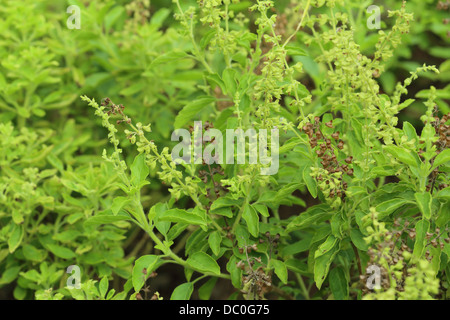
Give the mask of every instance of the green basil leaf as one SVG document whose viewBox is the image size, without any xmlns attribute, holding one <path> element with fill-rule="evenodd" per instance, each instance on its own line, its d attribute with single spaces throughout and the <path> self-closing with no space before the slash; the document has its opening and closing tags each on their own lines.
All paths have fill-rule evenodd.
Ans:
<svg viewBox="0 0 450 320">
<path fill-rule="evenodd" d="M 180 128 L 193 119 L 193 117 L 207 106 L 213 102 L 215 101 L 215 99 L 211 97 L 204 97 L 196 100 L 186 105 L 178 114 L 175 119 L 174 127 L 176 128 Z"/>
<path fill-rule="evenodd" d="M 132 271 L 132 281 L 135 292 L 139 292 L 145 283 L 146 280 L 151 273 L 157 269 L 161 263 L 158 256 L 154 255 L 145 255 L 136 260 L 135 264 Z"/>
<path fill-rule="evenodd" d="M 242 218 L 246 221 L 247 225 L 249 231 L 252 236 L 257 237 L 259 236 L 259 219 L 258 215 L 253 207 L 249 205 L 246 205 L 243 211 Z"/>
<path fill-rule="evenodd" d="M 99 292 L 101 297 L 104 298 L 106 297 L 106 294 L 108 290 L 109 284 L 108 278 L 106 276 L 102 278 L 99 284 Z"/>
<path fill-rule="evenodd" d="M 131 182 L 134 186 L 138 187 L 142 186 L 141 185 L 146 179 L 149 174 L 150 170 L 145 161 L 145 155 L 143 154 L 139 154 L 134 160 L 134 161 L 130 168 L 131 172 Z"/>
<path fill-rule="evenodd" d="M 440 166 L 445 164 L 448 162 L 450 162 L 450 149 L 447 149 L 443 151 L 435 158 L 432 169 L 433 169 Z"/>
<path fill-rule="evenodd" d="M 281 281 L 285 284 L 287 284 L 288 277 L 288 273 L 287 268 L 284 262 L 283 262 L 279 260 L 273 259 L 269 262 L 273 265 L 275 273 Z"/>
<path fill-rule="evenodd" d="M 356 247 L 357 248 L 362 251 L 368 251 L 369 248 L 365 240 L 364 241 L 364 237 L 360 230 L 356 229 L 352 229 L 350 233 L 350 236 L 353 243 Z"/>
<path fill-rule="evenodd" d="M 422 193 L 415 193 L 415 198 L 418 206 L 424 218 L 428 219 L 428 221 L 431 217 L 432 213 L 432 195 L 428 192 L 424 192 Z"/>
<path fill-rule="evenodd" d="M 420 159 L 418 158 L 417 154 L 413 154 L 413 152 L 409 150 L 396 146 L 386 146 L 385 149 L 387 152 L 391 154 L 397 158 L 402 162 L 412 167 L 418 167 L 420 163 Z"/>
<path fill-rule="evenodd" d="M 171 209 L 161 213 L 159 216 L 159 220 L 162 221 L 166 221 L 184 223 L 194 225 L 206 226 L 207 225 L 205 220 L 202 216 L 198 215 L 193 212 L 194 211 L 190 212 L 189 211 L 176 208 L 175 209 Z"/>
<path fill-rule="evenodd" d="M 24 233 L 23 225 L 20 225 L 12 224 L 13 227 L 8 239 L 8 244 L 9 252 L 12 253 L 18 248 L 22 241 Z"/>
<path fill-rule="evenodd" d="M 189 300 L 192 294 L 194 288 L 193 283 L 189 282 L 180 285 L 176 287 L 172 293 L 170 300 Z"/>
<path fill-rule="evenodd" d="M 336 267 L 330 271 L 329 281 L 330 285 L 331 292 L 332 292 L 335 300 L 347 300 L 349 296 L 349 285 L 345 275 L 345 272 L 342 267 Z"/>
<path fill-rule="evenodd" d="M 201 272 L 207 272 L 212 273 L 218 275 L 220 274 L 220 268 L 216 261 L 213 258 L 207 254 L 203 252 L 196 252 L 189 256 L 189 257 L 186 261 L 192 268 Z"/>
<path fill-rule="evenodd" d="M 219 255 L 220 251 L 220 246 L 222 241 L 222 237 L 219 231 L 214 231 L 209 235 L 208 242 L 210 247 L 215 256 Z"/>
<path fill-rule="evenodd" d="M 286 231 L 291 232 L 295 230 L 299 230 L 307 228 L 316 223 L 326 220 L 331 217 L 332 213 L 329 206 L 324 204 L 320 204 L 322 205 L 317 205 L 309 208 L 304 212 L 303 212 L 292 220 L 288 225 Z"/>
<path fill-rule="evenodd" d="M 218 278 L 216 277 L 211 277 L 208 281 L 203 284 L 198 290 L 199 298 L 202 300 L 209 300 L 211 296 L 213 290 L 217 282 Z"/>
<path fill-rule="evenodd" d="M 430 222 L 427 220 L 422 220 L 416 223 L 415 229 L 416 233 L 416 237 L 414 246 L 413 255 L 417 257 L 417 258 L 421 258 L 424 253 L 427 239 L 426 238 L 426 234 L 428 231 L 430 227 Z"/>
<path fill-rule="evenodd" d="M 323 283 L 327 277 L 330 266 L 339 250 L 336 244 L 334 247 L 332 248 L 324 254 L 319 256 L 319 257 L 314 260 L 314 278 L 317 288 L 320 289 Z"/>
</svg>

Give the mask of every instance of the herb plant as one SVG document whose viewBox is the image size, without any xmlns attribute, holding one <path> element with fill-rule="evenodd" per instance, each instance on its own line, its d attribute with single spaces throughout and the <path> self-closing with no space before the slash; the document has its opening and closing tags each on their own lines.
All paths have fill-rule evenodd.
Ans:
<svg viewBox="0 0 450 320">
<path fill-rule="evenodd" d="M 448 299 L 450 267 L 449 221 L 450 209 L 450 111 L 448 103 L 448 27 L 448 3 L 428 1 L 383 1 L 382 30 L 368 29 L 366 8 L 373 3 L 344 0 L 241 1 L 237 0 L 163 1 L 93 1 L 87 6 L 73 0 L 82 10 L 81 30 L 52 29 L 50 25 L 64 13 L 44 4 L 33 9 L 49 12 L 47 25 L 28 12 L 30 23 L 11 30 L 17 15 L 0 23 L 1 39 L 8 49 L 1 49 L 0 85 L 0 130 L 2 137 L 0 159 L 0 286 L 12 286 L 15 299 L 216 299 L 404 299 Z M 223 152 L 213 138 L 192 146 L 191 162 L 179 163 L 171 154 L 178 142 L 171 133 L 184 127 L 192 137 L 214 131 L 226 136 L 228 130 L 279 132 L 279 150 L 274 149 L 275 135 L 271 136 L 265 152 L 280 160 L 276 175 L 263 174 L 268 163 L 240 161 L 237 156 L 226 163 L 195 162 L 197 149 Z M 82 275 L 79 289 L 66 284 L 68 265 L 81 266 Z M 181 272 L 184 277 L 165 292 L 158 274 Z M 0 13 L 5 15 L 31 3 L 7 1 Z M 245 160 L 253 157 L 250 140 L 245 141 Z M 429 51 L 426 61 L 416 57 L 416 51 Z M 194 123 L 203 122 L 200 134 Z M 234 290 L 222 291 L 230 283 Z"/>
</svg>

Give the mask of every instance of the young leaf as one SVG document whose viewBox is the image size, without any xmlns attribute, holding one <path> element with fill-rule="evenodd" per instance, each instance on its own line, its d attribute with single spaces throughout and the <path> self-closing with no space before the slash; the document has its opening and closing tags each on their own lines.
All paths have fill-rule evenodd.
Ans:
<svg viewBox="0 0 450 320">
<path fill-rule="evenodd" d="M 214 29 L 211 29 L 207 31 L 201 39 L 200 42 L 200 47 L 203 49 L 205 49 L 211 40 L 216 34 L 216 33 Z"/>
<path fill-rule="evenodd" d="M 450 220 L 450 206 L 448 202 L 443 204 L 442 204 L 438 214 L 438 216 L 436 220 L 436 225 L 441 228 L 446 226 Z M 1 262 L 1 258 L 0 260 Z"/>
<path fill-rule="evenodd" d="M 171 10 L 170 10 L 167 8 L 161 8 L 153 14 L 152 13 L 151 24 L 154 25 L 161 26 L 170 14 Z"/>
<path fill-rule="evenodd" d="M 431 263 L 431 267 L 434 272 L 434 275 L 437 275 L 440 269 L 441 261 L 442 250 L 441 250 L 440 246 L 436 247 L 437 248 L 432 247 L 431 246 L 430 251 L 432 259 Z"/>
<path fill-rule="evenodd" d="M 413 125 L 412 126 L 409 122 L 405 121 L 403 124 L 403 130 L 406 135 L 408 138 L 408 140 L 415 140 L 417 143 L 418 139 L 418 138 L 416 130 Z"/>
<path fill-rule="evenodd" d="M 106 294 L 108 290 L 109 284 L 108 278 L 106 276 L 102 278 L 99 284 L 99 292 L 101 297 L 104 298 L 105 298 Z"/>
<path fill-rule="evenodd" d="M 23 221 L 23 216 L 22 212 L 21 212 L 18 210 L 13 210 L 12 215 L 11 213 L 14 223 L 18 225 L 22 224 L 24 220 Z"/>
<path fill-rule="evenodd" d="M 169 230 L 171 225 L 171 221 L 161 221 L 160 218 L 168 209 L 166 204 L 160 202 L 151 207 L 148 214 L 148 218 L 150 222 L 154 221 L 155 222 L 155 226 L 160 233 L 166 236 Z"/>
<path fill-rule="evenodd" d="M 135 186 L 140 187 L 142 184 L 146 179 L 149 174 L 149 169 L 145 161 L 145 155 L 143 154 L 139 154 L 134 160 L 134 161 L 130 168 L 131 170 L 131 183 Z"/>
<path fill-rule="evenodd" d="M 184 268 L 184 272 L 186 280 L 186 281 L 190 282 L 193 274 L 194 272 L 195 271 L 189 268 Z"/>
<path fill-rule="evenodd" d="M 210 212 L 217 215 L 221 215 L 230 218 L 230 219 L 233 218 L 233 212 L 231 208 L 232 207 L 223 207 L 218 209 L 212 210 L 211 208 Z"/>
<path fill-rule="evenodd" d="M 131 96 L 141 91 L 145 88 L 147 84 L 143 81 L 140 81 L 135 83 L 130 86 L 123 89 L 118 93 L 121 95 L 127 97 Z"/>
<path fill-rule="evenodd" d="M 111 209 L 114 215 L 117 215 L 124 205 L 126 205 L 129 200 L 127 197 L 123 197 L 119 196 L 120 197 L 115 197 L 112 204 Z"/>
</svg>

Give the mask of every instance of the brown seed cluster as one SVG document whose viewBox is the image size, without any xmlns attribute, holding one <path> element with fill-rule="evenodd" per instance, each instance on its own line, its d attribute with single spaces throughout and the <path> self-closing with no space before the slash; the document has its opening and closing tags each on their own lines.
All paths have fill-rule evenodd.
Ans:
<svg viewBox="0 0 450 320">
<path fill-rule="evenodd" d="M 349 176 L 353 176 L 354 172 L 352 166 L 354 157 L 350 156 L 345 159 L 344 163 L 340 164 L 335 153 L 337 149 L 342 150 L 344 147 L 344 141 L 340 137 L 340 131 L 336 132 L 331 135 L 331 139 L 325 136 L 320 129 L 320 117 L 315 117 L 314 123 L 309 123 L 303 127 L 303 131 L 308 135 L 310 145 L 315 151 L 317 155 L 321 160 L 322 166 L 331 174 L 341 172 Z M 341 198 L 345 198 L 345 193 L 349 185 L 343 179 L 344 175 L 341 175 L 340 179 L 340 188 L 333 189 L 330 193 L 331 198 L 337 197 Z M 333 128 L 333 121 L 330 121 L 324 124 L 329 128 Z M 317 180 L 323 181 L 325 177 L 319 176 Z"/>
<path fill-rule="evenodd" d="M 274 30 L 276 35 L 281 36 L 281 42 L 287 41 L 288 33 L 287 35 L 288 22 L 288 18 L 286 14 L 282 13 L 277 15 L 276 22 L 274 25 Z M 274 45 L 272 42 L 268 42 L 263 37 L 262 42 L 260 47 L 262 55 L 262 60 L 261 58 L 260 63 L 255 69 L 255 74 L 260 75 L 268 59 L 266 55 L 272 49 Z M 286 61 L 288 62 L 290 61 L 290 57 L 286 55 Z M 276 13 L 276 8 L 271 8 L 272 12 Z M 252 45 L 255 50 L 256 43 L 252 44 Z"/>
<path fill-rule="evenodd" d="M 397 291 L 403 291 L 403 284 L 407 274 L 406 263 L 403 263 L 404 260 L 403 253 L 405 251 L 412 254 L 412 249 L 406 245 L 406 240 L 401 238 L 404 233 L 413 240 L 416 236 L 414 228 L 409 228 L 409 222 L 405 221 L 402 226 L 400 219 L 394 222 L 394 228 L 386 233 L 384 236 L 384 241 L 376 244 L 375 248 L 370 248 L 368 252 L 370 259 L 368 265 L 375 265 L 380 267 L 381 286 L 384 290 L 390 288 L 389 276 L 387 271 L 383 266 L 382 268 L 380 262 L 382 259 L 386 260 L 390 267 L 395 265 L 400 261 L 404 264 L 403 272 L 403 276 L 401 281 L 397 281 Z M 363 293 L 366 294 L 370 291 L 366 286 L 368 275 L 364 274 L 360 275 L 360 283 Z M 388 254 L 386 254 L 386 248 L 388 248 Z"/>
<path fill-rule="evenodd" d="M 435 129 L 437 136 L 438 134 L 439 140 L 434 143 L 437 147 L 438 153 L 450 147 L 450 124 L 446 124 L 450 119 L 450 113 L 447 114 L 442 117 L 443 118 L 435 117 L 435 120 L 434 125 Z"/>
<path fill-rule="evenodd" d="M 109 109 L 106 113 L 109 115 L 119 115 L 124 116 L 123 110 L 126 108 L 121 104 L 119 105 L 114 104 L 110 98 L 107 97 L 101 100 L 101 106 L 106 107 L 110 107 L 110 111 Z"/>
<path fill-rule="evenodd" d="M 257 270 L 248 275 L 243 277 L 244 287 L 246 283 L 251 283 L 250 289 L 247 291 L 241 290 L 245 295 L 251 299 L 261 300 L 264 299 L 264 295 L 270 291 L 271 287 L 271 277 L 265 274 L 263 267 L 258 267 Z"/>
<path fill-rule="evenodd" d="M 238 268 L 244 271 L 243 282 L 245 290 L 241 291 L 247 299 L 264 299 L 265 294 L 271 291 L 272 285 L 271 273 L 265 274 L 263 263 L 260 257 L 250 257 L 249 254 L 253 251 L 257 251 L 258 249 L 257 243 L 250 246 L 245 246 L 239 249 L 240 254 L 246 254 L 246 259 L 239 261 L 236 265 Z M 259 243 L 262 244 L 267 242 L 269 246 L 269 258 L 272 258 L 272 253 L 277 254 L 276 248 L 278 247 L 281 236 L 279 233 L 273 236 L 269 232 L 265 232 L 265 238 L 260 238 Z M 255 263 L 260 265 L 254 270 Z"/>
<path fill-rule="evenodd" d="M 226 231 L 226 237 L 232 241 L 234 247 L 234 245 L 235 245 L 233 233 L 232 235 L 231 231 L 232 227 L 228 225 L 228 223 L 226 217 L 224 217 L 224 220 L 226 225 L 221 228 L 225 231 Z"/>
<path fill-rule="evenodd" d="M 118 105 L 114 104 L 110 98 L 107 97 L 101 100 L 101 106 L 110 108 L 111 109 L 106 112 L 108 115 L 118 115 L 122 118 L 121 120 L 117 120 L 117 124 L 119 124 L 123 122 L 125 122 L 129 124 L 131 123 L 131 119 L 127 116 L 123 112 L 125 108 L 122 104 Z"/>
<path fill-rule="evenodd" d="M 158 274 L 154 271 L 147 277 L 150 278 L 155 278 L 157 275 Z M 142 271 L 143 274 L 146 275 L 147 275 L 147 270 L 145 267 Z"/>
<path fill-rule="evenodd" d="M 437 7 L 438 10 L 443 10 L 445 11 L 449 9 L 450 5 L 450 0 L 446 0 L 445 2 L 441 1 L 438 2 Z"/>
<path fill-rule="evenodd" d="M 380 284 L 383 289 L 386 290 L 390 288 L 389 277 L 389 275 L 387 271 L 384 267 L 377 265 L 380 269 Z M 366 286 L 367 282 L 370 275 L 362 274 L 364 275 L 360 275 L 360 287 L 364 296 L 370 293 L 372 291 Z M 375 265 L 371 262 L 370 261 L 368 265 Z"/>
<path fill-rule="evenodd" d="M 227 191 L 220 181 L 215 181 L 213 177 L 217 174 L 224 176 L 225 174 L 221 167 L 212 167 L 211 165 L 207 165 L 207 169 L 203 169 L 199 170 L 198 174 L 200 179 L 206 184 L 210 181 L 212 182 L 212 186 L 206 188 L 206 197 L 211 200 L 209 205 L 205 209 L 209 210 L 212 203 L 211 195 L 214 194 L 216 199 L 220 197 L 222 193 Z"/>
<path fill-rule="evenodd" d="M 243 248 L 239 248 L 239 253 L 243 254 L 244 252 L 248 253 L 252 253 L 250 252 L 258 250 L 258 248 L 256 244 L 251 245 L 253 246 L 247 246 Z M 258 262 L 262 263 L 261 262 L 260 259 Z M 250 265 L 253 265 L 253 263 L 250 263 Z M 258 260 L 257 258 L 256 260 Z"/>
<path fill-rule="evenodd" d="M 404 282 L 407 276 L 409 276 L 406 263 L 404 263 L 404 259 L 403 252 L 407 252 L 411 254 L 413 251 L 407 244 L 407 240 L 410 239 L 414 240 L 416 237 L 416 231 L 407 220 L 395 219 L 392 230 L 386 232 L 384 236 L 384 241 L 376 245 L 375 248 L 370 248 L 368 252 L 370 259 L 369 265 L 374 265 L 381 266 L 380 261 L 383 259 L 387 261 L 390 267 L 396 265 L 399 261 L 403 263 L 402 277 L 401 281 L 397 281 L 397 291 L 403 291 Z M 442 238 L 444 233 L 437 227 L 433 232 L 429 232 L 425 235 L 427 240 L 425 257 L 430 262 L 432 258 L 429 249 L 430 245 L 436 248 L 439 246 L 442 250 L 446 243 L 450 243 L 450 237 Z M 388 289 L 390 285 L 389 277 L 386 269 L 380 266 L 381 276 L 381 285 L 384 289 Z M 370 290 L 366 286 L 369 275 L 362 274 L 364 275 L 360 275 L 360 286 L 364 294 L 368 294 Z M 445 231 L 448 235 L 448 226 Z M 388 254 L 386 254 L 386 248 L 388 248 Z"/>
<path fill-rule="evenodd" d="M 279 253 L 278 252 L 276 249 L 278 247 L 280 238 L 281 238 L 280 234 L 278 232 L 273 238 L 268 230 L 265 234 L 265 238 L 267 239 L 262 238 L 258 239 L 261 244 L 267 242 L 269 246 L 269 257 L 271 257 L 273 252 L 275 255 Z"/>
<path fill-rule="evenodd" d="M 220 197 L 228 192 L 228 188 L 224 187 L 221 181 L 225 175 L 223 168 L 219 165 L 213 164 L 208 164 L 203 160 L 203 168 L 198 171 L 198 176 L 206 186 L 206 196 L 208 203 L 205 207 L 208 215 L 211 207 L 212 203 Z M 207 121 L 203 127 L 204 131 L 203 133 L 215 127 L 213 124 Z M 230 240 L 233 240 L 233 237 L 230 232 L 231 227 L 227 225 L 222 228 L 226 231 L 228 231 L 227 236 Z M 202 149 L 203 151 L 208 144 L 212 144 L 216 142 L 213 138 L 210 142 L 202 140 Z M 213 178 L 217 173 L 223 177 L 217 181 Z M 194 128 L 190 125 L 189 130 L 191 134 L 194 132 Z M 194 141 L 197 146 L 199 145 L 199 141 Z M 224 217 L 226 225 L 227 223 L 226 217 Z"/>
<path fill-rule="evenodd" d="M 435 121 L 433 122 L 433 126 L 435 130 L 438 140 L 434 144 L 436 147 L 438 154 L 450 147 L 450 124 L 446 124 L 450 119 L 450 113 L 449 113 L 441 118 L 435 116 Z M 435 183 L 438 179 L 439 173 L 439 167 L 437 167 L 430 175 L 427 187 L 427 191 L 433 191 L 436 185 L 440 190 L 448 187 L 448 183 Z M 424 153 L 424 149 L 419 149 L 419 155 L 423 158 L 422 154 Z M 438 111 L 436 107 L 435 114 Z"/>
<path fill-rule="evenodd" d="M 260 257 L 250 257 L 249 255 L 252 251 L 256 251 L 258 248 L 256 244 L 249 246 L 245 246 L 238 249 L 241 254 L 245 253 L 247 259 L 239 261 L 236 265 L 238 269 L 243 270 L 245 274 L 242 279 L 245 290 L 241 290 L 241 291 L 247 299 L 255 300 L 259 300 L 264 299 L 264 295 L 271 290 L 272 283 L 271 274 L 266 274 L 262 265 L 262 261 Z M 256 262 L 260 264 L 255 271 L 254 266 Z"/>
<path fill-rule="evenodd" d="M 437 249 L 438 245 L 442 251 L 443 250 L 445 245 L 445 243 L 450 243 L 450 237 L 448 236 L 445 238 L 441 237 L 444 233 L 445 232 L 441 232 L 440 228 L 436 228 L 433 232 L 428 232 L 426 233 L 427 245 L 428 247 L 430 245 Z M 429 251 L 426 252 L 426 258 L 428 259 L 432 259 L 429 255 Z M 448 235 L 448 231 L 450 230 L 446 226 L 445 233 Z"/>
<path fill-rule="evenodd" d="M 133 18 L 131 21 L 131 19 L 127 19 L 127 23 L 134 25 L 136 28 L 136 24 L 144 25 L 147 21 L 149 21 L 151 14 L 150 8 L 150 4 L 144 0 L 135 0 L 125 6 L 127 13 L 127 15 Z"/>
</svg>

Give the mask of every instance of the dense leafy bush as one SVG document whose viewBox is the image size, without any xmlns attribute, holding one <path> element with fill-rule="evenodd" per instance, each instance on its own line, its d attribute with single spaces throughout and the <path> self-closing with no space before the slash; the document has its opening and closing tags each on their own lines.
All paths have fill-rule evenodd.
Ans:
<svg viewBox="0 0 450 320">
<path fill-rule="evenodd" d="M 450 212 L 450 75 L 448 2 L 412 0 L 404 3 L 388 0 L 374 3 L 347 0 L 68 1 L 81 9 L 81 29 L 70 29 L 66 25 L 68 3 L 7 0 L 0 6 L 0 295 L 7 299 L 447 299 L 450 280 L 448 224 Z M 180 138 L 172 134 L 177 129 L 188 129 L 194 140 L 190 160 L 197 160 L 199 147 L 217 156 L 225 152 L 218 136 L 227 136 L 227 130 L 256 130 L 262 144 L 262 132 L 269 131 L 269 142 L 259 150 L 259 162 L 251 163 L 255 151 L 244 143 L 248 161 L 240 161 L 238 156 L 225 164 L 206 161 L 176 162 L 171 153 Z M 381 7 L 381 30 L 371 30 L 367 8 L 374 4 Z M 68 266 L 79 266 L 81 287 L 71 287 L 74 276 Z M 261 150 L 273 161 L 262 162 Z M 213 135 L 197 144 L 195 137 Z"/>
</svg>

